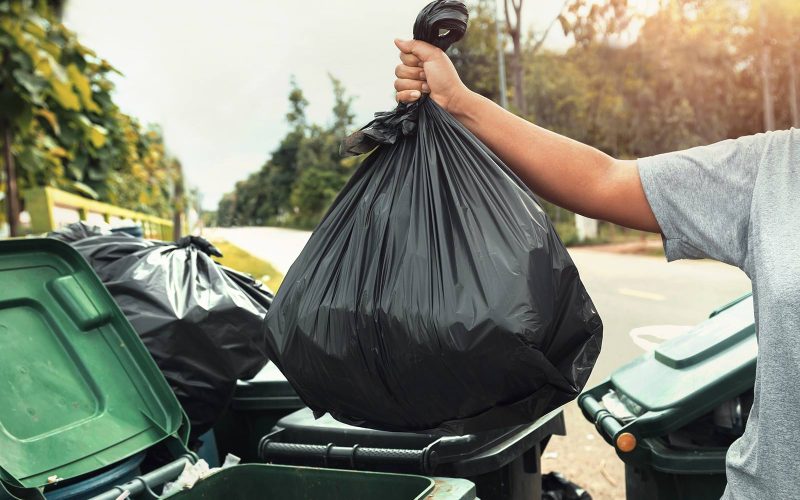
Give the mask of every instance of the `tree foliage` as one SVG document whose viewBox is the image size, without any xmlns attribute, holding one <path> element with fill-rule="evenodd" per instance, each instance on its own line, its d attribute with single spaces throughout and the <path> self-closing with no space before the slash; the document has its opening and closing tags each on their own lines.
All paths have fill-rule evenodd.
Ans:
<svg viewBox="0 0 800 500">
<path fill-rule="evenodd" d="M 765 85 L 759 60 L 766 46 L 771 55 L 770 87 L 778 129 L 800 124 L 796 62 L 800 28 L 800 4 L 795 0 L 662 0 L 658 9 L 646 17 L 631 10 L 627 0 L 571 0 L 559 19 L 565 32 L 574 38 L 574 45 L 566 52 L 539 51 L 538 39 L 522 40 L 520 60 L 524 62 L 525 104 L 514 108 L 531 110 L 525 117 L 537 124 L 596 147 L 617 158 L 638 158 L 764 131 L 762 90 Z M 289 133 L 261 171 L 242 183 L 220 203 L 218 217 L 230 224 L 312 224 L 324 211 L 350 171 L 336 155 L 336 139 L 343 131 L 304 123 L 302 92 L 295 87 L 290 95 Z M 468 88 L 499 102 L 496 19 L 491 1 L 477 0 L 470 4 L 470 26 L 464 39 L 450 49 L 451 58 Z M 544 202 L 545 208 L 556 222 L 567 223 L 573 215 Z M 337 116 L 347 116 L 343 90 L 335 86 L 339 95 Z M 504 49 L 511 59 L 513 48 L 510 42 Z M 257 217 L 252 210 L 270 208 Z"/>
<path fill-rule="evenodd" d="M 39 186 L 51 186 L 146 213 L 168 216 L 172 212 L 171 197 L 182 177 L 175 161 L 166 152 L 161 131 L 156 127 L 144 127 L 135 119 L 121 112 L 111 96 L 114 87 L 110 77 L 116 70 L 79 41 L 59 20 L 60 3 L 37 0 L 0 0 L 0 126 L 12 136 L 11 151 L 16 167 L 16 179 L 21 190 Z"/>
<path fill-rule="evenodd" d="M 222 226 L 265 225 L 288 225 L 306 228 L 313 227 L 319 220 L 353 171 L 359 160 L 351 158 L 342 159 L 339 154 L 339 145 L 353 122 L 354 116 L 351 109 L 352 98 L 348 96 L 340 81 L 331 76 L 334 98 L 331 123 L 324 125 L 308 123 L 305 113 L 308 102 L 294 80 L 289 95 L 289 111 L 286 116 L 289 131 L 262 167 L 246 179 L 236 183 L 234 191 L 223 196 L 217 210 L 217 224 Z"/>
</svg>

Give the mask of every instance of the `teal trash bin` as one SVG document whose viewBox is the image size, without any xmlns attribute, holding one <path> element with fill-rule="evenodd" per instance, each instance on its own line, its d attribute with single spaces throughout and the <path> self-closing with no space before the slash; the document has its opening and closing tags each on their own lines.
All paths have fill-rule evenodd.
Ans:
<svg viewBox="0 0 800 500">
<path fill-rule="evenodd" d="M 609 379 L 582 394 L 577 401 L 585 417 L 592 423 L 625 463 L 627 500 L 708 500 L 720 498 L 726 485 L 725 458 L 728 447 L 743 433 L 752 402 L 757 350 L 752 298 L 749 294 L 712 313 L 711 317 L 685 334 L 662 344 L 653 351 L 616 370 Z"/>
<path fill-rule="evenodd" d="M 84 499 L 140 474 L 144 453 L 159 444 L 172 451 L 176 459 L 187 451 L 188 424 L 178 401 L 145 347 L 106 289 L 83 258 L 67 244 L 51 239 L 0 240 L 0 292 L 0 402 L 0 498 Z"/>
<path fill-rule="evenodd" d="M 179 500 L 221 499 L 230 500 L 247 500 L 259 498 L 289 500 L 309 500 L 324 499 L 328 500 L 351 499 L 412 500 L 475 500 L 475 486 L 470 482 L 465 480 L 382 473 L 348 471 L 314 468 L 273 465 L 245 464 L 220 471 L 198 482 L 191 488 L 164 498 Z"/>
</svg>

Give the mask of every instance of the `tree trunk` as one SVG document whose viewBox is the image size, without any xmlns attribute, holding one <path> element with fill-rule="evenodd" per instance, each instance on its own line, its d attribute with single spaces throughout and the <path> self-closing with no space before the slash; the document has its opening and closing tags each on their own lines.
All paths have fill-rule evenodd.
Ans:
<svg viewBox="0 0 800 500">
<path fill-rule="evenodd" d="M 497 43 L 498 72 L 499 94 L 500 104 L 504 109 L 508 109 L 507 88 L 505 62 L 505 39 L 502 33 L 501 22 L 499 17 L 496 3 L 493 3 L 492 6 L 494 14 Z"/>
<path fill-rule="evenodd" d="M 520 113 L 523 115 L 527 115 L 527 102 L 525 98 L 524 85 L 524 66 L 522 62 L 522 52 L 520 44 L 519 35 L 513 38 L 513 59 L 512 64 L 514 76 L 515 96 L 515 104 Z"/>
<path fill-rule="evenodd" d="M 767 36 L 767 24 L 765 8 L 762 2 L 760 14 L 760 31 L 762 47 L 761 52 L 762 97 L 763 101 L 764 125 L 766 131 L 770 131 L 775 129 L 775 116 L 771 85 L 771 57 L 769 43 Z"/>
<path fill-rule="evenodd" d="M 6 123 L 3 128 L 4 144 L 3 148 L 5 168 L 6 186 L 6 215 L 9 226 L 9 236 L 13 237 L 18 235 L 19 207 L 19 203 L 15 169 L 14 160 L 11 150 L 12 136 L 11 126 Z"/>
<path fill-rule="evenodd" d="M 182 237 L 183 229 L 182 227 L 183 215 L 185 211 L 185 200 L 183 178 L 182 167 L 180 163 L 176 162 L 175 166 L 177 175 L 176 185 L 175 183 L 173 206 L 174 206 L 173 221 L 173 240 L 176 241 Z"/>
<path fill-rule="evenodd" d="M 514 81 L 514 102 L 518 112 L 523 115 L 527 115 L 527 103 L 524 93 L 524 67 L 522 59 L 521 34 L 521 11 L 524 0 L 510 0 L 514 11 L 515 20 L 513 24 L 508 6 L 509 0 L 504 0 L 504 7 L 507 25 L 513 46 L 512 60 L 510 65 Z"/>
<path fill-rule="evenodd" d="M 798 102 L 797 87 L 797 72 L 796 63 L 793 52 L 791 48 L 788 55 L 789 61 L 788 67 L 789 73 L 789 95 L 792 126 L 796 128 L 800 128 L 800 107 Z"/>
</svg>

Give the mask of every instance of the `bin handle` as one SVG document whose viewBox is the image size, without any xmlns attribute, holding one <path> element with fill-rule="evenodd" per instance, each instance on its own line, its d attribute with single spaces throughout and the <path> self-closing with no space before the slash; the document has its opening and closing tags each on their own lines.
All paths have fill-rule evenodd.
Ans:
<svg viewBox="0 0 800 500">
<path fill-rule="evenodd" d="M 184 469 L 187 464 L 193 464 L 198 460 L 195 454 L 185 454 L 178 459 L 162 467 L 140 476 L 135 477 L 134 479 L 122 485 L 118 485 L 106 492 L 92 498 L 91 500 L 115 500 L 118 496 L 126 491 L 130 492 L 131 496 L 146 494 L 150 495 L 150 498 L 159 498 L 159 496 L 152 491 L 152 487 L 160 486 L 177 478 Z"/>
<path fill-rule="evenodd" d="M 315 459 L 320 462 L 326 467 L 347 466 L 352 467 L 385 464 L 415 466 L 424 474 L 431 474 L 436 465 L 436 454 L 431 445 L 421 449 L 400 449 L 363 447 L 358 445 L 352 446 L 319 445 L 275 442 L 265 436 L 259 444 L 258 453 L 261 460 L 268 461 L 277 458 L 296 458 Z"/>
<path fill-rule="evenodd" d="M 615 438 L 617 434 L 622 430 L 623 424 L 611 413 L 591 394 L 585 394 L 580 399 L 580 404 L 585 412 L 590 416 L 596 428 L 603 438 L 612 445 L 616 447 Z"/>
</svg>

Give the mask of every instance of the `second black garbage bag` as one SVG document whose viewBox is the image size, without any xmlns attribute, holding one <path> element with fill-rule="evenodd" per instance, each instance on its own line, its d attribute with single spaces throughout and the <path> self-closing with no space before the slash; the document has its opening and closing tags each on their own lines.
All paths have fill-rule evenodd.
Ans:
<svg viewBox="0 0 800 500">
<path fill-rule="evenodd" d="M 424 97 L 418 102 L 376 115 L 376 119 L 344 142 L 347 151 L 357 154 L 374 148 L 336 199 L 285 278 L 266 319 L 268 353 L 307 404 L 318 414 L 327 412 L 345 423 L 387 430 L 460 434 L 530 422 L 578 396 L 588 378 L 601 347 L 602 323 L 574 265 L 547 216 L 530 191 L 491 151 L 433 100 Z M 459 1 L 434 1 L 421 12 L 414 25 L 414 37 L 446 48 L 464 34 L 468 11 Z"/>
<path fill-rule="evenodd" d="M 267 362 L 262 324 L 272 300 L 271 292 L 251 277 L 220 265 L 213 261 L 211 256 L 219 256 L 219 251 L 203 238 L 187 236 L 174 243 L 148 240 L 124 234 L 104 234 L 101 230 L 78 223 L 47 235 L 69 242 L 90 264 L 139 335 L 175 393 L 191 422 L 191 438 L 197 438 L 215 424 L 227 408 L 239 379 L 249 379 L 256 375 Z"/>
</svg>

